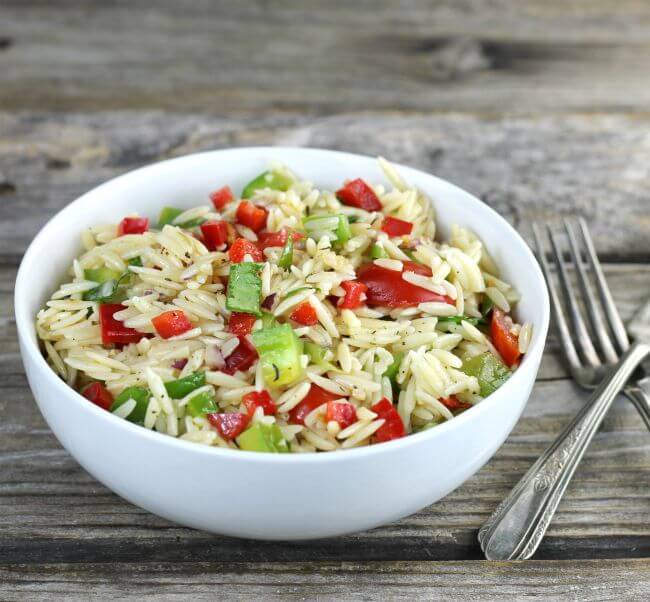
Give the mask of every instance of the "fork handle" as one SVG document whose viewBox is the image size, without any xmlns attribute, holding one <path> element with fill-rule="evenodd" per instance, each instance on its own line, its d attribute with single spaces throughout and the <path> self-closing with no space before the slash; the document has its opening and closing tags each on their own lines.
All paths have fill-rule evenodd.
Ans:
<svg viewBox="0 0 650 602">
<path fill-rule="evenodd" d="M 479 531 L 478 538 L 486 559 L 493 560 L 528 559 L 534 554 L 546 531 L 564 492 L 583 455 L 611 404 L 637 366 L 650 351 L 650 347 L 644 344 L 634 343 L 623 356 L 618 366 L 611 371 L 585 405 L 555 441 L 532 466 Z"/>
<path fill-rule="evenodd" d="M 650 428 L 650 395 L 640 386 L 634 384 L 626 387 L 623 391 L 624 394 L 634 405 L 644 421 L 649 430 Z"/>
</svg>

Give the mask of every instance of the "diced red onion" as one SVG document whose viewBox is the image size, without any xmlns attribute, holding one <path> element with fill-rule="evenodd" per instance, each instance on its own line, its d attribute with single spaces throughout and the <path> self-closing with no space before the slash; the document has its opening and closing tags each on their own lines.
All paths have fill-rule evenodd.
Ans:
<svg viewBox="0 0 650 602">
<path fill-rule="evenodd" d="M 267 296 L 261 304 L 261 307 L 265 309 L 270 310 L 271 309 L 273 305 L 275 300 L 276 294 L 272 294 L 268 296 Z"/>
<path fill-rule="evenodd" d="M 179 359 L 174 361 L 172 364 L 172 368 L 176 369 L 181 370 L 184 368 L 188 361 L 187 357 L 182 359 Z"/>
</svg>

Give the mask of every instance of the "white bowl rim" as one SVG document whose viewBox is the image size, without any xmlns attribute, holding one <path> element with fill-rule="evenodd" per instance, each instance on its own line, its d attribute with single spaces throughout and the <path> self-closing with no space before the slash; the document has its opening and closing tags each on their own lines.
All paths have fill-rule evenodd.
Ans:
<svg viewBox="0 0 650 602">
<path fill-rule="evenodd" d="M 21 352 L 36 357 L 36 367 L 44 372 L 49 385 L 54 387 L 53 394 L 69 396 L 80 411 L 93 411 L 99 420 L 114 421 L 114 426 L 150 439 L 154 443 L 173 446 L 205 456 L 217 456 L 242 462 L 253 462 L 291 464 L 304 464 L 338 462 L 388 454 L 422 443 L 425 439 L 443 436 L 448 430 L 459 429 L 480 412 L 488 412 L 491 407 L 499 403 L 506 403 L 510 393 L 514 393 L 516 385 L 525 383 L 531 369 L 527 359 L 538 352 L 542 355 L 550 318 L 550 309 L 548 293 L 543 275 L 534 254 L 516 230 L 497 212 L 471 193 L 443 179 L 422 170 L 390 161 L 402 173 L 419 173 L 460 191 L 485 208 L 493 219 L 505 226 L 528 259 L 543 293 L 541 323 L 534 325 L 535 336 L 519 367 L 497 391 L 460 415 L 433 428 L 384 443 L 333 452 L 317 453 L 275 453 L 248 452 L 199 444 L 162 434 L 132 423 L 96 406 L 58 377 L 46 361 L 38 345 L 37 337 L 28 334 L 34 327 L 34 317 L 27 314 L 26 305 L 19 301 L 26 296 L 25 285 L 31 266 L 35 261 L 38 247 L 47 230 L 53 227 L 98 190 L 115 184 L 134 175 L 156 170 L 172 163 L 194 160 L 199 157 L 237 152 L 267 153 L 294 152 L 335 155 L 341 158 L 360 158 L 373 160 L 377 158 L 368 155 L 311 147 L 267 146 L 237 147 L 199 152 L 161 161 L 132 170 L 96 186 L 68 204 L 45 223 L 30 243 L 23 257 L 17 274 L 14 295 L 15 314 L 18 336 L 22 343 Z"/>
</svg>

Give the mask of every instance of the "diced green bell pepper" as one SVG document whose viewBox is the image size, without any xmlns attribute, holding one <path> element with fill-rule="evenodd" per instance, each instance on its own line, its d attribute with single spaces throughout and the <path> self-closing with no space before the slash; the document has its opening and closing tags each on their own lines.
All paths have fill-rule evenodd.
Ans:
<svg viewBox="0 0 650 602">
<path fill-rule="evenodd" d="M 392 384 L 397 386 L 396 377 L 398 372 L 404 355 L 403 353 L 394 353 L 393 356 L 393 361 L 384 372 L 383 376 L 388 377 Z"/>
<path fill-rule="evenodd" d="M 439 423 L 435 421 L 431 421 L 426 423 L 425 424 L 414 429 L 414 432 L 420 432 L 428 430 L 438 425 Z"/>
<path fill-rule="evenodd" d="M 185 211 L 183 209 L 172 207 L 163 207 L 159 215 L 158 226 L 162 229 L 166 225 L 172 224 L 175 219 Z M 180 226 L 186 228 L 192 228 L 197 226 L 204 222 L 205 218 L 198 218 L 181 223 Z"/>
<path fill-rule="evenodd" d="M 270 312 L 266 311 L 261 311 L 262 328 L 268 328 L 274 326 L 278 324 L 277 320 L 274 315 Z"/>
<path fill-rule="evenodd" d="M 165 383 L 165 387 L 168 394 L 172 399 L 181 399 L 196 389 L 205 385 L 205 374 L 202 370 L 198 372 L 195 372 L 183 378 L 171 381 Z"/>
<path fill-rule="evenodd" d="M 510 370 L 495 355 L 490 352 L 486 352 L 482 354 L 469 359 L 463 363 L 462 370 L 465 374 L 477 377 L 480 388 L 480 394 L 483 398 L 488 396 L 498 389 L 501 385 L 507 381 L 511 374 Z"/>
<path fill-rule="evenodd" d="M 337 227 L 335 231 L 337 238 L 337 243 L 341 245 L 345 244 L 350 239 L 352 235 L 348 218 L 344 215 L 339 215 L 339 222 Z"/>
<path fill-rule="evenodd" d="M 161 228 L 165 225 L 171 224 L 183 211 L 182 209 L 167 206 L 162 208 L 160 212 L 158 222 L 159 228 Z"/>
<path fill-rule="evenodd" d="M 137 404 L 127 418 L 128 421 L 138 424 L 143 424 L 151 394 L 148 388 L 133 386 L 125 389 L 117 396 L 110 407 L 110 411 L 113 412 L 130 399 L 133 399 Z"/>
<path fill-rule="evenodd" d="M 207 392 L 202 392 L 190 398 L 187 404 L 187 410 L 191 416 L 198 417 L 207 414 L 219 412 L 213 396 Z"/>
<path fill-rule="evenodd" d="M 322 236 L 326 235 L 334 242 L 340 245 L 345 244 L 351 237 L 351 230 L 347 216 L 340 214 L 321 214 L 308 217 L 303 220 L 303 224 L 306 232 L 309 237 L 315 240 L 319 240 Z"/>
<path fill-rule="evenodd" d="M 313 288 L 308 286 L 303 286 L 305 287 L 299 287 L 290 291 L 287 292 L 284 297 L 285 299 L 290 297 L 302 291 L 307 290 L 313 290 Z"/>
<path fill-rule="evenodd" d="M 488 314 L 492 311 L 494 304 L 491 298 L 486 295 L 481 303 L 480 307 L 480 311 L 483 317 L 487 319 Z"/>
<path fill-rule="evenodd" d="M 100 267 L 98 268 L 91 268 L 84 270 L 84 275 L 85 279 L 101 284 L 111 280 L 118 280 L 123 273 L 107 267 Z"/>
<path fill-rule="evenodd" d="M 259 355 L 265 381 L 269 386 L 276 387 L 287 385 L 296 381 L 304 374 L 300 359 L 302 352 L 302 344 L 289 324 L 281 324 L 253 332 L 252 338 Z"/>
<path fill-rule="evenodd" d="M 325 360 L 327 349 L 310 341 L 304 343 L 304 351 L 310 358 L 311 363 L 328 370 L 336 368 L 330 363 Z"/>
<path fill-rule="evenodd" d="M 284 246 L 280 257 L 278 261 L 278 265 L 280 268 L 287 269 L 292 265 L 293 261 L 293 240 L 291 235 L 289 235 L 286 242 Z"/>
<path fill-rule="evenodd" d="M 289 447 L 287 442 L 284 438 L 280 429 L 275 423 L 269 424 L 259 422 L 254 424 L 240 435 L 236 440 L 241 450 L 262 452 L 281 453 L 285 453 L 289 452 Z"/>
<path fill-rule="evenodd" d="M 259 273 L 263 264 L 250 262 L 244 262 L 231 265 L 227 293 L 226 306 L 230 311 L 248 313 L 252 314 L 258 317 L 261 317 L 260 304 L 260 298 L 262 286 L 261 279 Z"/>
<path fill-rule="evenodd" d="M 249 182 L 243 189 L 241 197 L 243 199 L 250 199 L 257 190 L 261 190 L 267 188 L 275 190 L 284 191 L 288 190 L 293 183 L 293 179 L 288 175 L 284 173 L 275 171 L 266 171 L 261 174 Z"/>
<path fill-rule="evenodd" d="M 376 259 L 387 258 L 388 256 L 387 252 L 383 249 L 384 248 L 376 243 L 372 245 L 371 250 L 371 257 L 372 259 Z"/>
</svg>

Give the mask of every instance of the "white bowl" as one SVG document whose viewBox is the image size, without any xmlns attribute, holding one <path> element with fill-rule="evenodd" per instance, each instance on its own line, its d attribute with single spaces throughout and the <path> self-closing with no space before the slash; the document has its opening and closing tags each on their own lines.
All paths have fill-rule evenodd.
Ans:
<svg viewBox="0 0 650 602">
<path fill-rule="evenodd" d="M 435 428 L 388 443 L 340 452 L 299 455 L 256 453 L 219 449 L 179 440 L 144 429 L 96 407 L 59 379 L 46 363 L 38 347 L 34 325 L 36 313 L 59 284 L 73 257 L 79 253 L 81 229 L 98 223 L 115 222 L 132 212 L 155 217 L 163 205 L 188 207 L 207 202 L 207 193 L 227 183 L 237 190 L 274 160 L 283 162 L 302 177 L 331 190 L 347 179 L 361 176 L 372 182 L 385 181 L 375 158 L 316 149 L 268 147 L 236 149 L 195 154 L 142 168 L 110 181 L 85 194 L 53 217 L 33 240 L 22 261 L 15 286 L 16 319 L 22 356 L 30 386 L 43 416 L 63 446 L 92 475 L 123 498 L 154 513 L 183 525 L 232 536 L 268 539 L 301 539 L 331 536 L 367 529 L 411 514 L 453 491 L 487 462 L 512 430 L 530 395 L 543 352 L 549 317 L 548 297 L 542 274 L 528 246 L 506 221 L 472 195 L 440 179 L 414 169 L 398 166 L 401 174 L 433 199 L 441 232 L 446 236 L 452 223 L 468 226 L 481 237 L 505 276 L 523 296 L 516 310 L 519 319 L 534 324 L 532 342 L 519 369 L 496 393 L 458 417 Z"/>
</svg>

